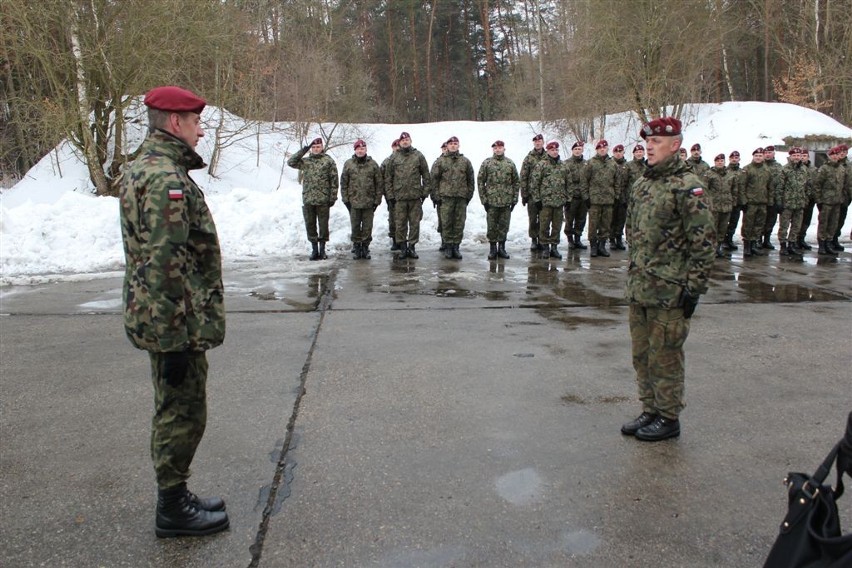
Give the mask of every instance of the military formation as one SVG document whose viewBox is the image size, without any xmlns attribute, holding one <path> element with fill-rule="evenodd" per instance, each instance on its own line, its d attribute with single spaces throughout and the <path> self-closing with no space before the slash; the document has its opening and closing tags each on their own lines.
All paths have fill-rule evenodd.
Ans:
<svg viewBox="0 0 852 568">
<path fill-rule="evenodd" d="M 624 232 L 633 185 L 646 174 L 648 164 L 642 143 L 633 145 L 631 161 L 626 158 L 624 145 L 615 145 L 610 156 L 608 140 L 597 140 L 592 158 L 584 159 L 584 141 L 573 142 L 570 158 L 562 160 L 559 141 L 545 142 L 543 135 L 536 134 L 519 170 L 506 153 L 505 143 L 500 139 L 491 144 L 492 155 L 481 163 L 476 175 L 472 162 L 459 151 L 460 141 L 455 135 L 441 145 L 441 153 L 429 168 L 425 156 L 411 145 L 411 135 L 404 131 L 392 144 L 392 153 L 379 164 L 367 154 L 367 142 L 357 140 L 352 157 L 345 163 L 338 183 L 335 161 L 323 150 L 323 139 L 317 138 L 289 158 L 288 165 L 299 170 L 303 193 L 303 210 L 312 261 L 327 258 L 329 208 L 337 201 L 337 190 L 350 215 L 352 250 L 354 259 L 369 259 L 374 214 L 383 198 L 387 206 L 390 249 L 400 259 L 416 259 L 425 199 L 429 198 L 436 209 L 442 252 L 447 259 L 462 260 L 461 248 L 469 203 L 477 193 L 487 218 L 488 260 L 509 259 L 506 244 L 512 212 L 519 201 L 527 210 L 530 250 L 542 258 L 562 259 L 559 245 L 563 231 L 570 249 L 589 252 L 590 258 L 611 256 L 611 251 L 626 251 Z M 712 166 L 703 160 L 701 145 L 696 143 L 688 150 L 679 147 L 676 157 L 705 185 L 715 228 L 714 257 L 723 260 L 740 247 L 733 240 L 739 225 L 744 258 L 762 256 L 776 249 L 771 235 L 775 229 L 781 256 L 796 260 L 813 247 L 804 239 L 816 208 L 818 212 L 818 255 L 835 256 L 844 250 L 838 239 L 849 207 L 852 181 L 845 144 L 829 149 L 827 162 L 817 169 L 811 163 L 806 149 L 789 148 L 787 165 L 776 162 L 774 146 L 754 149 L 751 163 L 741 169 L 739 151 L 714 156 Z M 588 224 L 588 246 L 581 238 Z"/>
</svg>

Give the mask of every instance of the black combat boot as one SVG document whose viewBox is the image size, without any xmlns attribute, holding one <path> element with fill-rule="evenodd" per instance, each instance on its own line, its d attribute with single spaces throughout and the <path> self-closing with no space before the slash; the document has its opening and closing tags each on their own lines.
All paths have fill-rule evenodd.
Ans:
<svg viewBox="0 0 852 568">
<path fill-rule="evenodd" d="M 506 252 L 505 245 L 505 241 L 500 241 L 499 244 L 497 251 L 497 256 L 500 258 L 505 259 L 509 259 L 510 255 Z"/>
<path fill-rule="evenodd" d="M 390 250 L 393 251 L 399 251 L 400 249 L 400 244 L 394 239 L 392 239 L 392 244 Z"/>
<path fill-rule="evenodd" d="M 775 246 L 771 244 L 770 235 L 769 233 L 765 233 L 763 237 L 762 248 L 768 250 L 775 250 Z"/>
<path fill-rule="evenodd" d="M 318 248 L 318 243 L 316 242 L 311 242 L 312 251 L 309 260 L 314 261 L 319 259 L 320 258 Z"/>
<path fill-rule="evenodd" d="M 402 260 L 407 258 L 409 254 L 408 250 L 408 246 L 406 242 L 401 242 L 403 243 L 399 243 L 399 248 L 400 254 L 399 252 L 398 258 Z"/>
<path fill-rule="evenodd" d="M 839 237 L 835 236 L 831 241 L 830 244 L 831 248 L 835 250 L 837 252 L 842 252 L 846 249 L 839 243 Z"/>
<path fill-rule="evenodd" d="M 443 252 L 446 251 L 447 246 L 442 237 L 441 244 L 438 250 L 439 252 Z"/>
<path fill-rule="evenodd" d="M 764 253 L 760 252 L 761 247 L 758 241 L 754 240 L 750 240 L 750 246 L 752 255 L 757 256 L 764 256 Z"/>
<path fill-rule="evenodd" d="M 416 252 L 415 248 L 415 244 L 411 244 L 407 246 L 408 257 L 409 257 L 413 259 L 418 259 L 419 257 Z"/>
<path fill-rule="evenodd" d="M 550 246 L 549 257 L 552 258 L 558 259 L 562 259 L 562 255 L 558 252 L 557 244 L 553 242 Z"/>
<path fill-rule="evenodd" d="M 664 440 L 668 438 L 676 437 L 680 435 L 680 425 L 678 419 L 672 419 L 661 416 L 657 416 L 655 420 L 649 424 L 638 429 L 635 434 L 636 439 L 646 441 L 657 441 Z"/>
<path fill-rule="evenodd" d="M 795 260 L 802 260 L 803 256 L 802 252 L 797 248 L 796 248 L 794 243 L 787 241 L 787 253 L 789 257 Z"/>
<path fill-rule="evenodd" d="M 320 241 L 319 246 L 319 258 L 325 260 L 323 259 L 327 259 L 325 241 Z"/>
<path fill-rule="evenodd" d="M 611 255 L 610 254 L 607 250 L 606 245 L 606 239 L 601 239 L 603 240 L 598 241 L 598 254 L 599 256 L 608 257 Z"/>
<path fill-rule="evenodd" d="M 490 260 L 495 260 L 497 257 L 497 243 L 495 242 L 490 242 L 490 248 L 488 256 L 489 261 Z"/>
<path fill-rule="evenodd" d="M 444 247 L 444 257 L 447 259 L 452 259 L 453 257 L 453 246 L 450 244 L 446 244 Z"/>
<path fill-rule="evenodd" d="M 626 250 L 626 246 L 625 246 L 623 241 L 623 237 L 620 236 L 615 239 L 615 244 L 612 248 L 622 251 Z"/>
<path fill-rule="evenodd" d="M 659 415 L 647 412 L 642 412 L 638 417 L 633 420 L 622 425 L 621 429 L 621 433 L 627 435 L 634 435 L 640 429 L 652 423 Z"/>
<path fill-rule="evenodd" d="M 715 252 L 715 257 L 718 258 L 725 258 L 725 254 L 723 252 L 722 246 L 724 246 L 720 243 L 716 245 Z"/>
<path fill-rule="evenodd" d="M 371 255 L 369 249 L 369 244 L 368 242 L 364 242 L 362 243 L 361 254 L 361 258 L 366 259 L 371 259 Z"/>
<path fill-rule="evenodd" d="M 226 511 L 226 506 L 224 500 L 218 497 L 213 497 L 203 498 L 196 495 L 186 489 L 187 496 L 191 502 L 200 508 L 209 511 Z"/>
<path fill-rule="evenodd" d="M 804 234 L 799 237 L 797 244 L 800 249 L 805 250 L 812 250 L 813 247 L 805 241 L 805 239 Z"/>
<path fill-rule="evenodd" d="M 533 251 L 538 251 L 540 250 L 538 238 L 533 238 L 531 239 L 531 243 L 530 250 Z"/>
<path fill-rule="evenodd" d="M 598 242 L 595 240 L 590 239 L 589 243 L 590 251 L 590 257 L 597 257 L 599 251 L 598 246 Z"/>
<path fill-rule="evenodd" d="M 200 506 L 203 501 L 197 498 L 193 500 L 193 496 L 186 488 L 185 483 L 172 488 L 158 490 L 155 530 L 156 536 L 161 538 L 181 536 L 201 536 L 213 534 L 228 529 L 229 521 L 227 513 L 221 510 L 217 511 L 207 510 Z"/>
<path fill-rule="evenodd" d="M 724 243 L 724 245 L 725 249 L 731 251 L 738 250 L 738 246 L 733 243 L 733 234 L 728 234 Z"/>
<path fill-rule="evenodd" d="M 459 244 L 455 244 L 453 245 L 452 246 L 452 258 L 457 260 L 461 260 L 463 258 L 462 255 L 459 250 Z"/>
<path fill-rule="evenodd" d="M 833 256 L 837 256 L 837 254 L 834 250 L 829 247 L 829 240 L 818 240 L 818 254 L 820 255 Z"/>
<path fill-rule="evenodd" d="M 743 242 L 743 256 L 744 258 L 752 256 L 751 243 L 750 241 L 744 239 Z"/>
<path fill-rule="evenodd" d="M 581 240 L 581 235 L 577 235 L 573 238 L 575 238 L 575 246 L 577 249 L 584 250 L 588 248 L 588 246 L 584 244 Z"/>
<path fill-rule="evenodd" d="M 788 248 L 787 243 L 782 241 L 780 244 L 780 249 L 779 256 L 789 256 Z"/>
<path fill-rule="evenodd" d="M 362 251 L 361 244 L 357 242 L 353 244 L 352 254 L 353 252 L 353 259 L 358 259 L 362 258 Z"/>
</svg>

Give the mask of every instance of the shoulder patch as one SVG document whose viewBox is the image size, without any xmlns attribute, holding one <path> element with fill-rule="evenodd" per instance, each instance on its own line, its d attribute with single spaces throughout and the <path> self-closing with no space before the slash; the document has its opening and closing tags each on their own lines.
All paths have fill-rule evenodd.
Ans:
<svg viewBox="0 0 852 568">
<path fill-rule="evenodd" d="M 183 190 L 180 188 L 173 188 L 168 190 L 168 196 L 170 200 L 178 200 L 183 198 Z"/>
<path fill-rule="evenodd" d="M 704 192 L 703 188 L 699 187 L 698 187 L 689 190 L 689 194 L 697 196 L 702 196 Z"/>
</svg>

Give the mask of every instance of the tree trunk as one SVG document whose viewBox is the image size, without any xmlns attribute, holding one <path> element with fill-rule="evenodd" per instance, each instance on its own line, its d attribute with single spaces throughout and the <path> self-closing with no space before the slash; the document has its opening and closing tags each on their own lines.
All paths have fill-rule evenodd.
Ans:
<svg viewBox="0 0 852 568">
<path fill-rule="evenodd" d="M 486 120 L 493 120 L 494 97 L 494 79 L 497 74 L 497 70 L 490 23 L 490 9 L 488 0 L 479 0 L 481 24 L 483 29 L 483 34 L 486 63 L 486 93 L 485 104 L 486 114 L 482 117 Z"/>
<path fill-rule="evenodd" d="M 427 100 L 427 121 L 430 122 L 433 120 L 433 89 L 431 57 L 432 41 L 433 27 L 438 0 L 433 0 L 431 5 L 426 52 L 426 78 Z"/>
</svg>

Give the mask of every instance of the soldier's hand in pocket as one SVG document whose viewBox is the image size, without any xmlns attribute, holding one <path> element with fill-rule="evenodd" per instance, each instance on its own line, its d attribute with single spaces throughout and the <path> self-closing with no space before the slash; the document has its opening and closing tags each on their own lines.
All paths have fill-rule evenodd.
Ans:
<svg viewBox="0 0 852 568">
<path fill-rule="evenodd" d="M 678 306 L 683 308 L 685 319 L 690 319 L 694 313 L 699 301 L 699 295 L 691 295 L 685 287 L 681 294 L 679 301 Z"/>
</svg>

